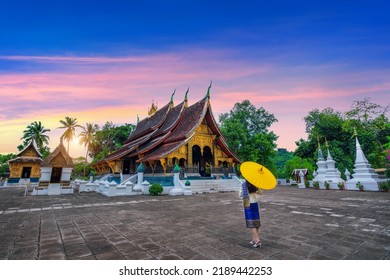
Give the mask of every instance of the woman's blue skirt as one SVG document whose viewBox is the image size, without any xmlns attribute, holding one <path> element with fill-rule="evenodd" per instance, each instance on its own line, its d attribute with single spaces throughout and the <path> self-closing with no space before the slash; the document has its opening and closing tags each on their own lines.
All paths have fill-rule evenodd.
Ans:
<svg viewBox="0 0 390 280">
<path fill-rule="evenodd" d="M 248 228 L 256 228 L 261 226 L 260 219 L 260 214 L 259 207 L 258 203 L 250 203 L 249 207 L 245 207 L 244 210 L 245 214 L 246 226 Z"/>
</svg>

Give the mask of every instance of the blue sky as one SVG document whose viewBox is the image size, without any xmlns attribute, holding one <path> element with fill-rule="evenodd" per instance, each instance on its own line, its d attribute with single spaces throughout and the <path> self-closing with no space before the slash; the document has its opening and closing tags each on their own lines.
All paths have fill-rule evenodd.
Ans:
<svg viewBox="0 0 390 280">
<path fill-rule="evenodd" d="M 11 152 L 25 127 L 39 117 L 54 132 L 59 119 L 70 114 L 82 123 L 95 121 L 100 124 L 106 120 L 112 120 L 117 123 L 135 122 L 137 114 L 144 117 L 152 100 L 164 106 L 175 87 L 182 96 L 189 85 L 191 101 L 196 101 L 204 95 L 210 81 L 213 80 L 213 110 L 216 116 L 231 109 L 235 103 L 247 98 L 258 107 L 262 106 L 279 120 L 274 129 L 279 138 L 279 146 L 293 150 L 295 140 L 306 137 L 302 118 L 312 109 L 329 107 L 346 112 L 353 102 L 368 97 L 375 103 L 388 104 L 390 99 L 390 27 L 389 4 L 385 1 L 116 1 L 2 1 L 0 12 L 0 98 L 4 101 L 0 105 L 0 131 L 3 135 L 0 152 Z M 56 147 L 59 130 L 51 138 Z M 126 112 L 119 116 L 111 113 L 113 109 Z"/>
</svg>

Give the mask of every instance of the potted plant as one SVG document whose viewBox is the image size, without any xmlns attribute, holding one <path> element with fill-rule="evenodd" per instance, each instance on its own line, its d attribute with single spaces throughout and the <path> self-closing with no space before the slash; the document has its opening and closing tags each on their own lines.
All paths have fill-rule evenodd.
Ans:
<svg viewBox="0 0 390 280">
<path fill-rule="evenodd" d="M 313 188 L 315 189 L 319 189 L 319 182 L 318 181 L 314 181 L 313 184 Z"/>
<path fill-rule="evenodd" d="M 343 182 L 339 182 L 338 185 L 339 190 L 344 190 L 344 183 Z"/>
<path fill-rule="evenodd" d="M 360 191 L 364 191 L 364 187 L 360 182 L 359 180 L 356 184 L 356 186 L 359 190 Z"/>
</svg>

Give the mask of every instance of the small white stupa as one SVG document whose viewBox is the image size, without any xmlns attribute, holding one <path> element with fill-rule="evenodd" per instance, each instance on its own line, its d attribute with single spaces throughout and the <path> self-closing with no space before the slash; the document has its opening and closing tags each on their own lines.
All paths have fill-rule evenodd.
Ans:
<svg viewBox="0 0 390 280">
<path fill-rule="evenodd" d="M 362 150 L 355 130 L 356 144 L 356 158 L 353 172 L 352 176 L 354 177 L 346 182 L 346 190 L 360 190 L 356 185 L 359 181 L 362 186 L 363 186 L 363 190 L 370 191 L 380 191 L 379 184 L 379 178 L 378 174 L 374 172 L 374 170 L 368 162 Z"/>
<path fill-rule="evenodd" d="M 338 189 L 338 183 L 342 182 L 343 184 L 344 182 L 344 181 L 341 177 L 339 170 L 337 170 L 335 166 L 335 162 L 332 157 L 330 153 L 329 148 L 327 148 L 327 153 L 328 153 L 326 162 L 327 170 L 326 168 L 325 182 L 326 180 L 329 184 L 329 188 L 332 189 Z"/>
<path fill-rule="evenodd" d="M 324 186 L 324 182 L 326 179 L 326 173 L 327 165 L 322 152 L 319 141 L 318 142 L 318 159 L 316 165 L 317 163 L 318 168 L 316 172 L 316 174 L 313 179 L 313 181 L 318 181 L 320 185 L 320 187 L 322 187 Z"/>
</svg>

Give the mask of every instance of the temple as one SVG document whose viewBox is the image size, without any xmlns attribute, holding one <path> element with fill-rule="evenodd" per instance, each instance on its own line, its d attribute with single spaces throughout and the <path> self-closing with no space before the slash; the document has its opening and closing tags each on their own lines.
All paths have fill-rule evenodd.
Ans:
<svg viewBox="0 0 390 280">
<path fill-rule="evenodd" d="M 135 129 L 120 149 L 110 154 L 103 160 L 95 163 L 94 167 L 98 174 L 112 173 L 117 174 L 131 174 L 136 173 L 137 167 L 141 161 L 145 167 L 145 173 L 172 173 L 176 163 L 184 172 L 208 177 L 212 174 L 227 174 L 233 172 L 236 164 L 241 161 L 230 150 L 213 116 L 210 103 L 210 84 L 206 96 L 191 106 L 188 105 L 187 91 L 183 102 L 175 106 L 173 100 L 174 92 L 169 102 L 160 109 L 153 102 L 152 107 L 148 111 L 149 116 L 138 122 Z"/>
<path fill-rule="evenodd" d="M 10 177 L 7 183 L 18 183 L 22 179 L 26 180 L 30 182 L 38 182 L 40 175 L 40 166 L 43 161 L 42 156 L 40 153 L 34 140 L 31 140 L 22 151 L 18 153 L 16 159 L 9 160 L 10 172 Z"/>
</svg>

